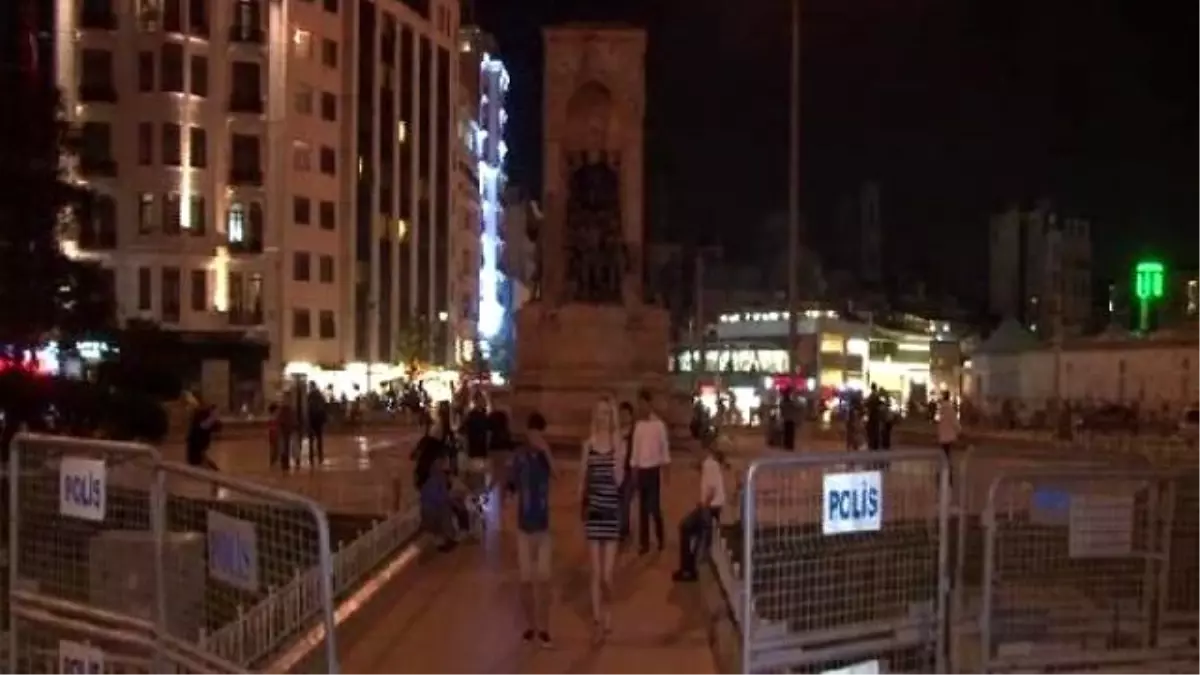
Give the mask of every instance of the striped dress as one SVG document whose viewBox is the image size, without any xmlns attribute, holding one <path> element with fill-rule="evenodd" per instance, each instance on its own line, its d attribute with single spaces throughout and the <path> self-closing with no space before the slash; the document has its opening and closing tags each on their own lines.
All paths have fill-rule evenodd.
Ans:
<svg viewBox="0 0 1200 675">
<path fill-rule="evenodd" d="M 585 507 L 584 522 L 586 537 L 589 541 L 617 541 L 620 533 L 620 503 L 618 486 L 616 480 L 616 458 L 613 452 L 603 453 L 596 451 L 589 443 L 586 458 L 585 497 Z"/>
</svg>

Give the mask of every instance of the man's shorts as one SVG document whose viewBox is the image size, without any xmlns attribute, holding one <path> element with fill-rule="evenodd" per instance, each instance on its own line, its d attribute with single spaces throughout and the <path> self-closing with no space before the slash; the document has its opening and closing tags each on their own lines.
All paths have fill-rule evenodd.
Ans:
<svg viewBox="0 0 1200 675">
<path fill-rule="evenodd" d="M 550 533 L 546 531 L 529 533 L 518 530 L 517 537 L 518 561 L 519 575 L 522 583 L 539 582 L 548 581 L 551 575 L 551 544 Z"/>
</svg>

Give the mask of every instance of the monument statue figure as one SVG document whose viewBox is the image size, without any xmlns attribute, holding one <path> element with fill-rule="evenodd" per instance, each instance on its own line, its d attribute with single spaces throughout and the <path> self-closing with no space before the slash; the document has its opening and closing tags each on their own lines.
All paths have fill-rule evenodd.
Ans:
<svg viewBox="0 0 1200 675">
<path fill-rule="evenodd" d="M 584 153 L 576 157 L 569 178 L 566 210 L 567 270 L 568 300 L 596 304 L 621 303 L 621 257 L 618 250 L 621 230 L 618 174 L 602 152 L 598 157 Z"/>
</svg>

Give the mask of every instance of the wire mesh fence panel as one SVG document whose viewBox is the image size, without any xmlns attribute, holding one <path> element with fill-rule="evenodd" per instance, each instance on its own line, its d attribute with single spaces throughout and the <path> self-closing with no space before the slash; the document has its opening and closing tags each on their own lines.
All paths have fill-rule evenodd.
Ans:
<svg viewBox="0 0 1200 675">
<path fill-rule="evenodd" d="M 1160 615 L 1160 644 L 1196 644 L 1200 626 L 1197 619 L 1200 614 L 1200 478 L 1195 472 L 1187 472 L 1173 483 L 1174 492 L 1170 499 L 1173 506 L 1167 535 L 1169 550 L 1165 589 L 1160 600 L 1162 607 Z"/>
<path fill-rule="evenodd" d="M 244 667 L 252 667 L 282 648 L 299 624 L 324 622 L 327 647 L 323 672 L 338 673 L 333 641 L 332 572 L 328 516 L 322 507 L 310 499 L 243 480 L 164 461 L 165 506 L 164 565 L 167 585 L 171 590 L 165 609 L 167 631 L 180 639 L 202 645 L 204 650 Z M 270 612 L 255 611 L 274 591 L 299 584 L 308 599 L 294 604 L 269 602 Z M 245 620 L 250 612 L 255 620 Z"/>
<path fill-rule="evenodd" d="M 1195 667 L 1195 647 L 1160 645 L 1159 597 L 1169 570 L 1168 550 L 1177 474 L 1151 470 L 1075 467 L 1010 472 L 992 479 L 985 514 L 983 595 L 980 607 L 980 641 L 976 660 L 965 656 L 958 669 L 973 672 L 1110 672 L 1114 669 L 1171 670 L 1181 657 Z"/>
<path fill-rule="evenodd" d="M 23 646 L 14 673 L 236 673 L 245 671 L 235 665 L 159 635 L 152 622 L 65 601 L 19 592 L 22 602 L 14 611 L 14 623 L 30 637 Z"/>
<path fill-rule="evenodd" d="M 748 469 L 744 492 L 741 563 L 744 570 L 742 620 L 742 668 L 747 673 L 820 672 L 943 672 L 948 560 L 948 466 L 941 450 L 892 452 L 811 454 L 757 461 Z"/>
<path fill-rule="evenodd" d="M 977 623 L 984 565 L 982 515 L 986 508 L 989 487 L 994 477 L 1002 473 L 1017 471 L 1076 468 L 1113 468 L 1148 469 L 1152 465 L 1137 453 L 1071 450 L 1061 446 L 1054 452 L 1023 446 L 1008 448 L 1000 446 L 970 447 L 955 458 L 953 480 L 954 505 L 952 509 L 953 571 L 951 618 L 956 626 L 956 636 L 977 637 Z M 959 649 L 953 648 L 951 654 L 956 655 Z"/>
<path fill-rule="evenodd" d="M 161 593 L 155 548 L 155 468 L 159 453 L 151 446 L 74 438 L 21 434 L 13 439 L 9 470 L 8 528 L 9 586 L 7 594 L 9 615 L 8 658 L 19 662 L 46 645 L 46 639 L 39 634 L 40 624 L 23 626 L 13 620 L 22 605 L 17 592 L 83 604 L 154 621 Z"/>
</svg>

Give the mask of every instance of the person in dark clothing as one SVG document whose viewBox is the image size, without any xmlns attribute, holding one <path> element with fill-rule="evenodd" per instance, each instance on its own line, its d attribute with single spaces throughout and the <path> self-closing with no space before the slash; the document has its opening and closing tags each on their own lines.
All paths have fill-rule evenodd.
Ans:
<svg viewBox="0 0 1200 675">
<path fill-rule="evenodd" d="M 207 455 L 211 445 L 214 433 L 219 429 L 219 419 L 215 406 L 201 405 L 193 412 L 186 437 L 186 460 L 189 465 L 215 471 L 220 469 Z"/>
<path fill-rule="evenodd" d="M 465 439 L 467 455 L 471 459 L 478 459 L 487 457 L 490 426 L 486 403 L 482 395 L 477 394 L 470 409 L 462 420 L 460 430 Z"/>
<path fill-rule="evenodd" d="M 882 450 L 891 450 L 892 431 L 896 422 L 896 414 L 892 411 L 891 398 L 885 394 L 884 401 L 884 408 L 880 439 Z"/>
<path fill-rule="evenodd" d="M 449 463 L 449 471 L 451 475 L 458 475 L 458 448 L 453 426 L 450 405 L 448 401 L 440 401 L 436 408 L 437 413 L 436 426 L 433 436 L 441 443 Z"/>
<path fill-rule="evenodd" d="M 618 431 L 622 445 L 620 454 L 623 470 L 623 478 L 619 488 L 621 505 L 620 522 L 620 542 L 628 541 L 631 532 L 630 523 L 630 514 L 636 483 L 631 463 L 633 436 L 633 432 L 635 424 L 635 415 L 633 405 L 627 401 L 622 401 L 618 408 Z"/>
<path fill-rule="evenodd" d="M 515 446 L 511 434 L 509 415 L 498 408 L 494 408 L 488 415 L 489 439 L 489 451 L 506 451 L 513 450 Z"/>
<path fill-rule="evenodd" d="M 781 396 L 780 409 L 780 413 L 782 420 L 782 443 L 785 450 L 794 451 L 795 447 L 797 409 L 794 391 L 790 387 L 783 390 Z"/>
<path fill-rule="evenodd" d="M 432 433 L 433 421 L 427 414 L 423 414 L 422 419 L 423 434 L 409 457 L 414 463 L 414 486 L 420 491 L 428 479 L 437 461 L 447 456 L 447 450 L 441 440 Z"/>
<path fill-rule="evenodd" d="M 310 468 L 314 469 L 324 463 L 324 449 L 323 445 L 324 431 L 328 417 L 327 402 L 315 383 L 310 382 L 306 400 L 308 429 L 307 427 L 307 435 L 309 446 L 309 454 Z"/>
<path fill-rule="evenodd" d="M 870 387 L 870 393 L 866 401 L 866 435 L 869 450 L 876 450 L 880 449 L 883 419 L 883 402 L 876 384 L 872 383 Z"/>
</svg>

